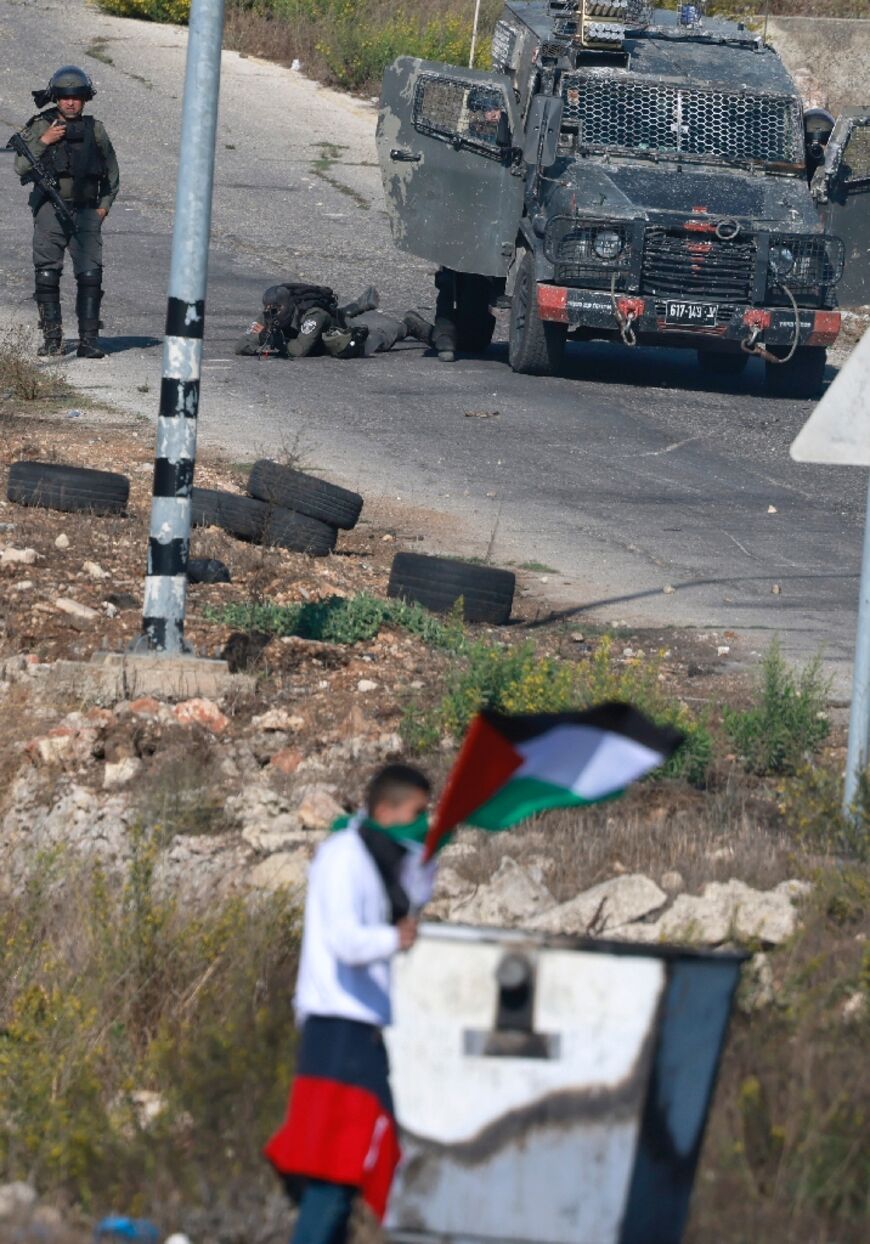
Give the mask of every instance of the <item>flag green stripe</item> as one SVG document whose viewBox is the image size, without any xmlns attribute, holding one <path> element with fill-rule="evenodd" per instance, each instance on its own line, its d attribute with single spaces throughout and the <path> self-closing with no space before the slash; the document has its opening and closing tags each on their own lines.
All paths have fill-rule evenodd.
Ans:
<svg viewBox="0 0 870 1244">
<path fill-rule="evenodd" d="M 551 808 L 560 807 L 588 806 L 592 801 L 576 795 L 568 788 L 530 777 L 511 779 L 489 799 L 467 818 L 467 823 L 485 830 L 496 831 L 507 829 L 526 818 Z"/>
</svg>

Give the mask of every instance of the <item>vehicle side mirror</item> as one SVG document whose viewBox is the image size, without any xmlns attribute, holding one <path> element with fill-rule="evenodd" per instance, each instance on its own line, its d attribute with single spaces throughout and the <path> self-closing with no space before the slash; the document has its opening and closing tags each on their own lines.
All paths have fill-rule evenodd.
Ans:
<svg viewBox="0 0 870 1244">
<path fill-rule="evenodd" d="M 511 146 L 511 134 L 509 117 L 507 112 L 502 110 L 499 115 L 497 130 L 497 145 L 502 148 L 507 148 Z"/>
</svg>

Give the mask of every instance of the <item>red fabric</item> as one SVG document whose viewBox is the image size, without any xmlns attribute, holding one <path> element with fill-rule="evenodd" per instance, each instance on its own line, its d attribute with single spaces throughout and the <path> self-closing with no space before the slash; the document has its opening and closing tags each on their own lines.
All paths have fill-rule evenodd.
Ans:
<svg viewBox="0 0 870 1244">
<path fill-rule="evenodd" d="M 383 1220 L 393 1177 L 400 1155 L 394 1120 L 374 1094 L 364 1089 L 317 1077 L 297 1076 L 292 1087 L 285 1122 L 266 1145 L 264 1154 L 279 1173 L 313 1178 L 358 1187 L 365 1201 L 379 1219 Z"/>
<path fill-rule="evenodd" d="M 424 847 L 424 859 L 431 858 L 443 838 L 506 783 L 522 763 L 522 756 L 504 736 L 482 716 L 478 715 L 472 720 L 431 823 Z"/>
</svg>

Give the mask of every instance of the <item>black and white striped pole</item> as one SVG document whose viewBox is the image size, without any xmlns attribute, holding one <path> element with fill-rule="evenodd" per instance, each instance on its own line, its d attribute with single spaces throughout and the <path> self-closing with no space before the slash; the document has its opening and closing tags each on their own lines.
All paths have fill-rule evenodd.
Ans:
<svg viewBox="0 0 870 1244">
<path fill-rule="evenodd" d="M 143 645 L 146 649 L 173 656 L 189 650 L 184 639 L 184 629 L 191 522 L 191 497 L 195 463 L 214 167 L 225 0 L 193 0 L 191 5 L 165 339 L 143 617 Z"/>
</svg>

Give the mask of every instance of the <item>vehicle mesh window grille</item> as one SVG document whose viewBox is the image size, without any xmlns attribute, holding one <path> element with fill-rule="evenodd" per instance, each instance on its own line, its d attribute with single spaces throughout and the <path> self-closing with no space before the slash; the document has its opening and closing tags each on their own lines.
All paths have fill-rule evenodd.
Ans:
<svg viewBox="0 0 870 1244">
<path fill-rule="evenodd" d="M 578 149 L 614 149 L 684 155 L 699 159 L 749 160 L 798 164 L 803 162 L 800 110 L 798 102 L 789 97 L 703 89 L 687 89 L 668 84 L 571 73 L 563 76 L 564 123 L 578 128 Z"/>
<path fill-rule="evenodd" d="M 417 83 L 414 100 L 413 121 L 417 131 L 450 141 L 457 141 L 474 145 L 485 153 L 499 157 L 502 152 L 498 142 L 499 121 L 502 111 L 506 110 L 506 102 L 501 89 L 485 84 L 470 83 L 433 74 L 421 76 Z"/>
<path fill-rule="evenodd" d="M 771 264 L 768 283 L 773 289 L 786 286 L 794 292 L 835 286 L 843 275 L 845 259 L 845 247 L 840 238 L 817 236 L 777 236 L 771 238 L 771 248 L 786 247 L 793 257 L 793 264 L 779 275 Z"/>
<path fill-rule="evenodd" d="M 870 125 L 857 125 L 852 129 L 845 151 L 842 164 L 844 179 L 847 183 L 870 179 Z"/>
<path fill-rule="evenodd" d="M 631 225 L 608 222 L 585 222 L 578 224 L 569 218 L 555 217 L 548 226 L 544 242 L 545 256 L 555 265 L 557 282 L 581 284 L 587 288 L 609 288 L 613 272 L 624 273 L 631 268 Z M 593 246 L 596 234 L 603 230 L 619 235 L 622 246 L 620 253 L 612 258 L 602 259 L 596 255 Z M 619 281 L 618 288 L 623 288 L 623 282 Z"/>
<path fill-rule="evenodd" d="M 698 297 L 706 300 L 723 299 L 734 301 L 749 301 L 752 289 L 756 251 L 755 239 L 720 240 L 714 237 L 699 238 L 698 234 L 689 234 L 659 226 L 648 226 L 645 235 L 641 282 L 641 291 L 645 294 L 658 297 Z"/>
</svg>

